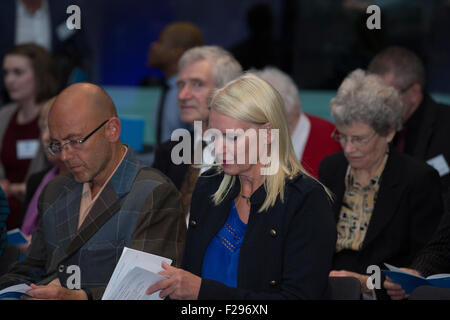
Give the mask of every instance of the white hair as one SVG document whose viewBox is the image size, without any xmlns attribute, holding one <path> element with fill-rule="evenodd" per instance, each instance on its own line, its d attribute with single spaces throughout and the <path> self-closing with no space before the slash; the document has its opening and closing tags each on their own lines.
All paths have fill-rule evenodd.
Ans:
<svg viewBox="0 0 450 320">
<path fill-rule="evenodd" d="M 227 51 L 217 46 L 198 46 L 190 49 L 185 52 L 180 59 L 178 66 L 179 70 L 183 69 L 186 66 L 198 61 L 206 60 L 211 64 L 213 77 L 216 87 L 220 88 L 230 81 L 238 77 L 242 74 L 242 68 L 238 61 Z"/>
</svg>

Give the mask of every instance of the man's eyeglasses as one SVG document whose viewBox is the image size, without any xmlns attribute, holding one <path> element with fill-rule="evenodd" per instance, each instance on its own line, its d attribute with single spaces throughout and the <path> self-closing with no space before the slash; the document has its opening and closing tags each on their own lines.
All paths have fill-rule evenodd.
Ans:
<svg viewBox="0 0 450 320">
<path fill-rule="evenodd" d="M 81 139 L 74 140 L 70 140 L 67 142 L 63 144 L 59 143 L 51 143 L 48 147 L 48 149 L 49 153 L 55 156 L 59 155 L 64 148 L 67 145 L 76 150 L 81 148 L 82 144 L 88 140 L 91 136 L 106 124 L 109 120 L 106 120 L 101 124 L 94 130 L 85 137 Z"/>
<path fill-rule="evenodd" d="M 340 133 L 335 129 L 332 134 L 331 137 L 341 144 L 344 147 L 349 139 L 353 146 L 357 147 L 355 148 L 360 148 L 365 146 L 376 134 L 376 132 L 367 137 L 354 136 L 348 137 L 347 136 Z"/>
</svg>

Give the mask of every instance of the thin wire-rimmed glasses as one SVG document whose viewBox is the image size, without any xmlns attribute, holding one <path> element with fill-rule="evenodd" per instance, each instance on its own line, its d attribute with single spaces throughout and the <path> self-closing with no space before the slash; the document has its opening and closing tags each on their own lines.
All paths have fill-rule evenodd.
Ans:
<svg viewBox="0 0 450 320">
<path fill-rule="evenodd" d="M 85 143 L 91 136 L 105 125 L 109 120 L 106 120 L 85 137 L 81 139 L 74 140 L 70 140 L 67 142 L 63 144 L 59 143 L 50 143 L 47 149 L 48 149 L 49 153 L 55 156 L 59 155 L 64 148 L 67 145 L 76 150 L 76 149 L 80 149 L 80 148 L 84 142 Z"/>
<path fill-rule="evenodd" d="M 375 130 L 371 135 L 366 137 L 356 136 L 352 136 L 350 137 L 350 141 L 355 148 L 360 148 L 365 146 L 376 134 Z M 345 146 L 349 138 L 347 136 L 340 133 L 335 129 L 330 136 L 338 142 L 343 146 Z"/>
</svg>

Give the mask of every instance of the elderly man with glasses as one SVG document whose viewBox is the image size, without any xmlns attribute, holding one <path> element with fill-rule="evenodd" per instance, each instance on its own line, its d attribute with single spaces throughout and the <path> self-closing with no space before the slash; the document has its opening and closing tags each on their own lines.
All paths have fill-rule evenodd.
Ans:
<svg viewBox="0 0 450 320">
<path fill-rule="evenodd" d="M 319 169 L 319 180 L 335 194 L 335 200 L 333 205 L 338 236 L 330 276 L 346 276 L 355 277 L 360 280 L 364 297 L 374 298 L 371 284 L 367 286 L 367 281 L 372 274 L 367 271 L 369 266 L 375 265 L 384 270 L 384 263 L 403 266 L 410 264 L 417 253 L 430 239 L 438 225 L 443 209 L 439 176 L 433 168 L 398 151 L 390 145 L 396 131 L 401 128 L 402 103 L 398 91 L 384 83 L 378 75 L 366 74 L 363 70 L 356 70 L 349 75 L 340 86 L 336 97 L 331 100 L 330 107 L 337 129 L 332 136 L 342 145 L 343 151 L 326 157 L 322 162 Z M 377 289 L 376 298 L 386 297 L 385 293 Z M 379 274 L 379 289 L 381 289 L 382 278 Z"/>
<path fill-rule="evenodd" d="M 57 97 L 49 113 L 50 144 L 47 148 L 52 155 L 59 155 L 73 177 L 60 176 L 51 181 L 45 188 L 39 200 L 40 223 L 33 235 L 33 240 L 26 258 L 14 266 L 9 273 L 0 278 L 0 289 L 19 283 L 29 283 L 32 289 L 26 293 L 33 299 L 100 299 L 125 246 L 172 259 L 175 266 L 179 264 L 183 248 L 186 229 L 181 208 L 180 194 L 169 179 L 157 171 L 144 166 L 129 147 L 120 142 L 121 127 L 113 101 L 103 89 L 92 84 L 82 83 L 70 86 Z M 78 282 L 71 278 L 74 265 L 80 269 Z"/>
</svg>

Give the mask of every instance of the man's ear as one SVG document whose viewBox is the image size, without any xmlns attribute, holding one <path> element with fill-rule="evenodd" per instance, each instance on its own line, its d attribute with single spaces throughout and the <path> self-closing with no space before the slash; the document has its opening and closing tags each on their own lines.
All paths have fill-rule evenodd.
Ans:
<svg viewBox="0 0 450 320">
<path fill-rule="evenodd" d="M 106 125 L 106 133 L 107 139 L 111 142 L 116 142 L 119 140 L 121 132 L 121 124 L 120 120 L 116 117 L 112 117 Z"/>
<path fill-rule="evenodd" d="M 419 106 L 423 99 L 423 94 L 422 87 L 419 83 L 414 83 L 411 87 L 410 89 L 412 102 L 416 105 Z"/>
</svg>

